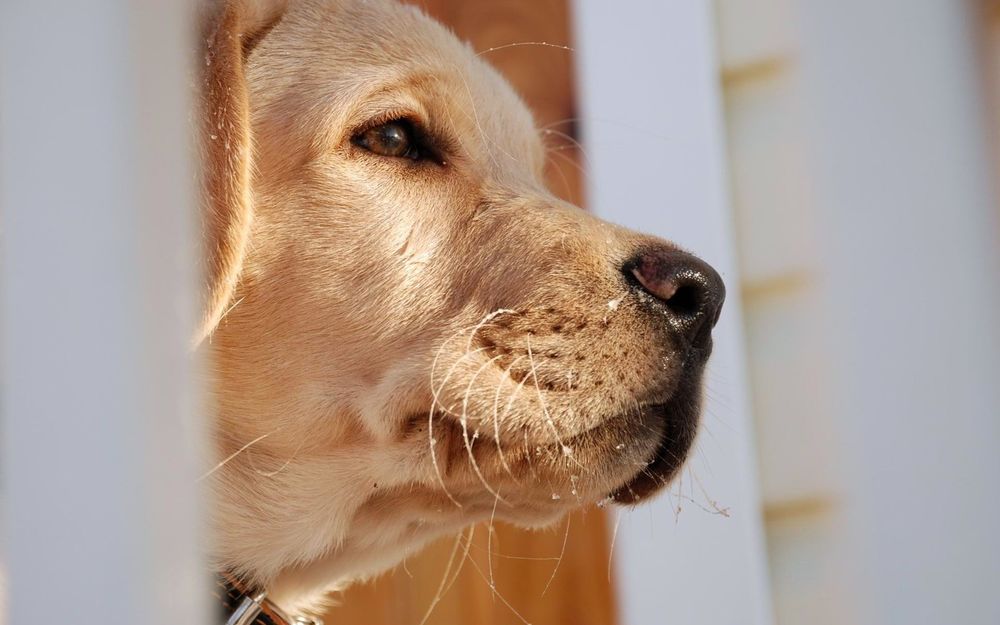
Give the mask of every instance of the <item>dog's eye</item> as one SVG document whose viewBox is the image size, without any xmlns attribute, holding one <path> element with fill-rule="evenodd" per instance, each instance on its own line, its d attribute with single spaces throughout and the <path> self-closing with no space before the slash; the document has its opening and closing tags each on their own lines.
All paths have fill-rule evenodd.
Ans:
<svg viewBox="0 0 1000 625">
<path fill-rule="evenodd" d="M 412 123 L 405 120 L 395 120 L 369 128 L 360 133 L 352 139 L 355 144 L 375 154 L 385 156 L 417 160 L 428 156 L 419 141 Z"/>
</svg>

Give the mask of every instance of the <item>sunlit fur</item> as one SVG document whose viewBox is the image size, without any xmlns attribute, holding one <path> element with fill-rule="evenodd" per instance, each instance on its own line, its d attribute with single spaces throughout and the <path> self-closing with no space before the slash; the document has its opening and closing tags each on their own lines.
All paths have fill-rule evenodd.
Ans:
<svg viewBox="0 0 1000 625">
<path fill-rule="evenodd" d="M 207 13 L 205 97 L 206 207 L 220 224 L 206 236 L 210 260 L 206 324 L 199 347 L 209 359 L 216 462 L 205 474 L 213 494 L 214 564 L 270 589 L 273 598 L 290 610 L 314 607 L 326 591 L 386 569 L 429 541 L 491 516 L 526 526 L 549 524 L 574 507 L 604 499 L 649 465 L 665 434 L 664 415 L 646 409 L 655 404 L 683 417 L 670 465 L 679 466 L 690 444 L 698 410 L 701 362 L 691 362 L 622 276 L 621 266 L 641 246 L 663 243 L 609 224 L 555 198 L 541 181 L 545 153 L 531 115 L 515 93 L 484 60 L 417 9 L 385 0 L 305 0 L 287 3 L 229 3 Z M 352 144 L 351 137 L 368 123 L 402 117 L 417 121 L 434 135 L 445 164 L 379 157 Z"/>
</svg>

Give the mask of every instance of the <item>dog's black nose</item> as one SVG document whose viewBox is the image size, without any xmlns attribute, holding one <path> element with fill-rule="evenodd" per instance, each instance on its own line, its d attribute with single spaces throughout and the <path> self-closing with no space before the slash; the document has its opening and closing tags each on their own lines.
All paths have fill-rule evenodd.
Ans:
<svg viewBox="0 0 1000 625">
<path fill-rule="evenodd" d="M 624 265 L 623 271 L 633 287 L 652 297 L 659 308 L 665 312 L 670 325 L 679 336 L 686 338 L 692 347 L 706 347 L 709 343 L 712 329 L 717 322 L 725 297 L 725 286 L 719 274 L 708 264 L 694 256 L 669 247 L 664 246 L 643 251 Z"/>
</svg>

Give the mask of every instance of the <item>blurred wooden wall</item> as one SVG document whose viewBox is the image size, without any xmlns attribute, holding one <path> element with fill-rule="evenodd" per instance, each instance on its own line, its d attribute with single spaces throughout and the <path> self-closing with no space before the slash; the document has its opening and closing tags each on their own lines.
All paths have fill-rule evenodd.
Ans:
<svg viewBox="0 0 1000 625">
<path fill-rule="evenodd" d="M 984 0 L 978 16 L 981 29 L 979 33 L 980 39 L 980 52 L 984 58 L 981 67 L 986 88 L 986 108 L 988 115 L 987 121 L 991 135 L 991 144 L 994 170 L 996 174 L 996 179 L 1000 181 L 1000 116 L 995 112 L 1000 111 L 1000 0 Z M 995 183 L 996 194 L 1000 195 L 1000 184 Z"/>
<path fill-rule="evenodd" d="M 614 594 L 609 579 L 609 528 L 604 510 L 593 508 L 577 513 L 550 530 L 530 532 L 498 523 L 492 533 L 487 525 L 475 526 L 469 542 L 462 538 L 441 541 L 374 582 L 349 589 L 326 618 L 329 625 L 419 625 L 442 586 L 445 591 L 426 621 L 427 625 L 598 625 L 613 625 L 616 621 Z M 574 53 L 559 48 L 535 45 L 515 45 L 483 55 L 507 77 L 534 112 L 550 151 L 548 178 L 553 193 L 582 206 L 581 168 L 584 160 L 576 144 L 573 74 Z M 480 51 L 522 42 L 543 42 L 572 47 L 567 0 L 413 0 L 433 16 L 446 24 Z M 454 565 L 446 578 L 447 563 L 457 544 Z M 454 573 L 464 559 L 459 574 Z"/>
</svg>

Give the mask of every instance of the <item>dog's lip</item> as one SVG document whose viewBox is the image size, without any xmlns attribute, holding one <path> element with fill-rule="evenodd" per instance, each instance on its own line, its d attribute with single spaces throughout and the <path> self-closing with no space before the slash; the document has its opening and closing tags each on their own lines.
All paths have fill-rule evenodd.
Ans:
<svg viewBox="0 0 1000 625">
<path fill-rule="evenodd" d="M 608 497 L 616 503 L 626 505 L 636 504 L 649 498 L 662 487 L 670 482 L 683 465 L 690 445 L 690 441 L 678 440 L 684 438 L 683 432 L 690 425 L 684 422 L 694 418 L 674 409 L 676 400 L 643 406 L 642 410 L 645 416 L 662 420 L 665 424 L 657 445 L 646 464 L 633 474 L 627 481 L 610 492 Z M 677 447 L 681 447 L 678 457 Z"/>
</svg>

